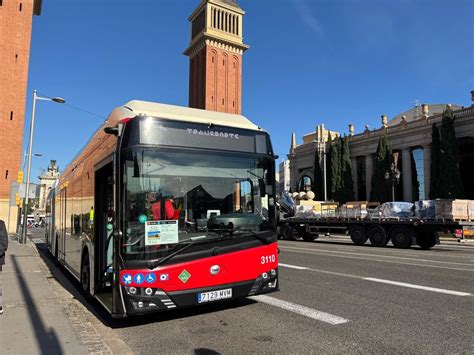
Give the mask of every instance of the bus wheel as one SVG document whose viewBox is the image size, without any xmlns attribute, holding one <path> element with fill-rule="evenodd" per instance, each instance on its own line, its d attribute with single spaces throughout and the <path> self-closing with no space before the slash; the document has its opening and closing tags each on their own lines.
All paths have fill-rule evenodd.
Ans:
<svg viewBox="0 0 474 355">
<path fill-rule="evenodd" d="M 426 250 L 431 248 L 436 244 L 436 240 L 434 232 L 420 231 L 418 231 L 416 237 L 416 242 L 420 247 L 422 249 Z"/>
<path fill-rule="evenodd" d="M 367 231 L 365 227 L 361 225 L 355 225 L 350 227 L 349 231 L 352 242 L 357 245 L 362 245 L 366 242 L 368 238 Z"/>
<path fill-rule="evenodd" d="M 89 257 L 87 252 L 86 251 L 83 255 L 82 261 L 81 272 L 81 285 L 83 290 L 87 297 L 89 295 L 90 289 L 90 266 Z"/>
<path fill-rule="evenodd" d="M 377 247 L 381 247 L 385 246 L 388 242 L 388 238 L 386 233 L 383 227 L 379 225 L 374 225 L 369 228 L 368 232 L 368 236 L 370 241 L 372 245 Z"/>
<path fill-rule="evenodd" d="M 390 233 L 390 238 L 391 240 L 393 245 L 397 248 L 401 248 L 405 249 L 410 247 L 412 243 L 413 233 L 414 233 L 412 229 L 402 226 L 398 226 L 394 228 L 393 228 Z"/>
<path fill-rule="evenodd" d="M 293 229 L 288 225 L 286 224 L 280 227 L 280 233 L 282 237 L 282 239 L 287 240 L 295 240 L 294 233 Z"/>
</svg>

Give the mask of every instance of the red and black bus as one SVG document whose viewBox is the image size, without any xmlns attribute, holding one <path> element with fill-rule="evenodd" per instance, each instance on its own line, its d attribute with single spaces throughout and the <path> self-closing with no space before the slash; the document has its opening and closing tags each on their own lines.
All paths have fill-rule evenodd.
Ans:
<svg viewBox="0 0 474 355">
<path fill-rule="evenodd" d="M 139 101 L 131 101 L 112 111 L 108 119 L 61 175 L 47 202 L 48 220 L 46 239 L 49 249 L 58 261 L 79 280 L 85 292 L 93 296 L 115 317 L 148 313 L 278 291 L 278 254 L 276 230 L 275 191 L 275 157 L 268 133 L 242 116 Z"/>
</svg>

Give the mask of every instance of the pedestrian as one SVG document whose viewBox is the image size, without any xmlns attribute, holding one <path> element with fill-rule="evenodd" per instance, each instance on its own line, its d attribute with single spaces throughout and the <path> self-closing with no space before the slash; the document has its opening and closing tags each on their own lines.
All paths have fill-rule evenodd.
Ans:
<svg viewBox="0 0 474 355">
<path fill-rule="evenodd" d="M 3 220 L 0 220 L 0 315 L 3 314 L 3 307 L 2 286 L 2 268 L 5 263 L 5 254 L 7 250 L 8 246 L 8 233 L 5 224 Z"/>
</svg>

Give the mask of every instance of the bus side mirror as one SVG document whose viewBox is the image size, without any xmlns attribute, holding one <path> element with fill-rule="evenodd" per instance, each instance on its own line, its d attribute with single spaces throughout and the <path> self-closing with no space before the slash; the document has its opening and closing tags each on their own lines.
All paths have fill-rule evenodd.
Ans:
<svg viewBox="0 0 474 355">
<path fill-rule="evenodd" d="M 106 127 L 102 130 L 107 134 L 114 135 L 114 136 L 118 136 L 119 131 L 118 127 Z"/>
</svg>

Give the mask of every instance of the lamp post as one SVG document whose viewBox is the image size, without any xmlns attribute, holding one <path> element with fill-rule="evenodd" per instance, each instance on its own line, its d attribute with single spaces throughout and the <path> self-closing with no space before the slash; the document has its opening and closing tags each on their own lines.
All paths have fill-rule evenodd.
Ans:
<svg viewBox="0 0 474 355">
<path fill-rule="evenodd" d="M 30 129 L 28 149 L 27 175 L 25 194 L 24 213 L 21 242 L 22 244 L 26 244 L 27 238 L 27 221 L 28 209 L 29 195 L 30 179 L 31 169 L 32 149 L 34 129 L 35 119 L 36 100 L 52 101 L 58 103 L 65 103 L 64 99 L 57 97 L 52 98 L 46 97 L 42 97 L 37 95 L 37 90 L 34 90 L 33 95 L 33 101 L 31 122 Z"/>
</svg>

